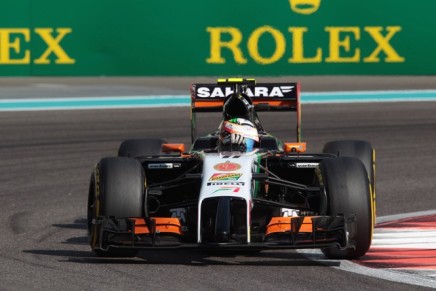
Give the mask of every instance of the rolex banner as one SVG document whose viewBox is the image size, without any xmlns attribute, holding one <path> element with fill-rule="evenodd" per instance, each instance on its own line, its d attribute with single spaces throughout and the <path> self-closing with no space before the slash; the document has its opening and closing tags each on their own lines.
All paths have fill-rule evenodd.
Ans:
<svg viewBox="0 0 436 291">
<path fill-rule="evenodd" d="M 1 9 L 0 28 L 0 76 L 9 76 L 229 76 L 243 75 L 256 76 L 305 75 L 436 75 L 436 16 L 436 1 L 422 0 L 374 0 L 360 1 L 338 0 L 187 0 L 73 0 L 0 0 Z"/>
</svg>

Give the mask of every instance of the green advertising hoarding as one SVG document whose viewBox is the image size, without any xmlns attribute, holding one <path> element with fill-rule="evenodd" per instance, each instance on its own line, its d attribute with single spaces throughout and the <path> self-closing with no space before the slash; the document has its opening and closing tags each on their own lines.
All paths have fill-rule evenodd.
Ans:
<svg viewBox="0 0 436 291">
<path fill-rule="evenodd" d="M 436 9 L 436 2 L 424 0 L 411 1 L 401 0 L 375 0 L 359 1 L 335 0 L 242 0 L 236 1 L 224 0 L 192 1 L 160 0 L 97 0 L 89 1 L 19 0 L 9 1 L 1 0 L 2 14 L 0 21 L 0 76 L 45 76 L 49 75 L 74 76 L 186 76 L 247 75 L 267 76 L 292 75 L 436 75 L 436 18 L 433 14 Z"/>
</svg>

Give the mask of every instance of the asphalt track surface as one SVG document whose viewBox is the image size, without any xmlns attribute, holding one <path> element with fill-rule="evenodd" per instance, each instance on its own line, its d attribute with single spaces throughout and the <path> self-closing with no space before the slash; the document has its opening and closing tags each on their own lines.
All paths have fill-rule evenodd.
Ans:
<svg viewBox="0 0 436 291">
<path fill-rule="evenodd" d="M 189 113 L 186 107 L 168 108 L 59 111 L 7 112 L 0 113 L 0 290 L 199 290 L 337 290 L 423 290 L 427 288 L 383 280 L 340 270 L 341 262 L 322 258 L 311 260 L 294 251 L 264 251 L 258 254 L 210 253 L 196 251 L 144 252 L 134 259 L 109 259 L 96 257 L 89 250 L 86 233 L 86 210 L 88 182 L 93 166 L 102 156 L 115 156 L 118 145 L 123 139 L 141 137 L 162 137 L 171 142 L 189 142 Z M 303 106 L 303 139 L 308 142 L 308 151 L 319 152 L 325 142 L 336 139 L 361 139 L 370 141 L 377 150 L 377 210 L 379 216 L 436 209 L 436 172 L 434 164 L 436 160 L 436 102 L 403 103 L 313 104 Z M 162 79 L 120 79 L 1 79 L 0 98 L 99 96 L 123 95 L 170 93 L 185 94 L 192 79 L 170 79 L 169 84 Z M 435 77 L 411 78 L 342 78 L 342 87 L 337 78 L 300 78 L 309 91 L 380 89 L 436 89 Z M 260 116 L 270 132 L 286 140 L 292 140 L 293 116 L 269 113 Z M 202 118 L 202 126 L 212 131 L 217 125 L 215 119 Z"/>
</svg>

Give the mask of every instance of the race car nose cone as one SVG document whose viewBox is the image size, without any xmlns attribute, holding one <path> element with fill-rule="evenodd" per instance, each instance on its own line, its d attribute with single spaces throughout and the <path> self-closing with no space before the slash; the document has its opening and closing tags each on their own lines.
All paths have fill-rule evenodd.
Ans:
<svg viewBox="0 0 436 291">
<path fill-rule="evenodd" d="M 220 243 L 230 242 L 230 235 L 231 213 L 231 197 L 220 197 L 218 202 L 216 216 L 215 227 L 214 238 L 215 242 Z"/>
</svg>

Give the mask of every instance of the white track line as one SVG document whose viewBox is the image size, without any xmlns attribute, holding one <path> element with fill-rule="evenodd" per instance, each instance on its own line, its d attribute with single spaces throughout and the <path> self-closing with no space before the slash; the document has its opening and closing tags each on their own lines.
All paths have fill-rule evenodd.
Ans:
<svg viewBox="0 0 436 291">
<path fill-rule="evenodd" d="M 359 274 L 396 282 L 432 288 L 436 288 L 436 274 L 434 270 L 424 269 L 415 273 L 405 272 L 405 270 L 396 268 L 395 269 L 383 268 L 371 268 L 360 265 L 352 261 L 342 260 L 339 267 L 333 267 L 344 271 Z M 418 231 L 412 228 L 410 232 L 405 231 L 403 230 L 389 229 L 389 234 L 381 228 L 377 228 L 374 234 L 373 247 L 378 248 L 384 247 L 395 248 L 390 244 L 380 244 L 381 241 L 386 241 L 388 236 L 393 236 L 394 242 L 397 238 L 397 232 L 401 232 L 402 235 L 411 236 L 405 241 L 410 243 L 411 238 L 415 235 L 421 240 L 423 241 L 423 244 L 408 244 L 406 248 L 419 247 L 419 249 L 436 249 L 436 231 L 432 230 L 426 231 Z M 428 211 L 402 214 L 383 217 L 378 218 L 377 221 L 379 223 L 427 215 L 432 215 L 436 214 L 435 210 Z M 324 256 L 320 250 L 298 250 L 298 252 L 304 255 L 311 260 L 315 260 L 321 263 L 326 262 L 326 264 L 332 261 L 325 259 L 319 259 Z M 405 244 L 400 248 L 405 248 Z M 424 244 L 426 247 L 422 248 Z M 402 239 L 399 240 L 403 243 Z M 426 244 L 428 241 L 431 243 Z"/>
</svg>

